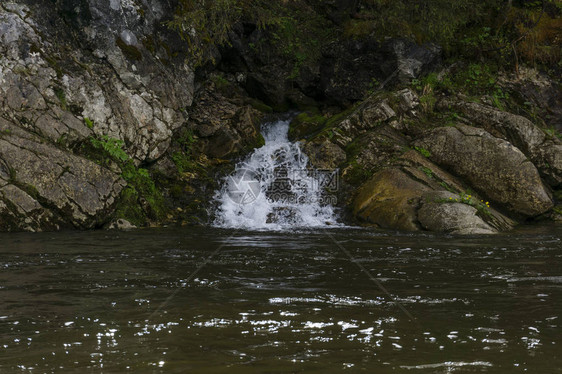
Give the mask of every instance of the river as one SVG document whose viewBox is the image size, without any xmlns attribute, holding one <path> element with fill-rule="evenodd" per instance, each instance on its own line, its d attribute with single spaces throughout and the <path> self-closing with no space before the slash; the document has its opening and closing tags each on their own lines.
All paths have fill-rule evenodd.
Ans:
<svg viewBox="0 0 562 374">
<path fill-rule="evenodd" d="M 249 231 L 208 227 L 142 229 L 125 232 L 108 231 L 0 234 L 0 372 L 46 372 L 262 373 L 359 371 L 388 373 L 549 373 L 562 372 L 562 226 L 527 226 L 506 234 L 466 237 L 347 228 L 282 231 Z"/>
</svg>

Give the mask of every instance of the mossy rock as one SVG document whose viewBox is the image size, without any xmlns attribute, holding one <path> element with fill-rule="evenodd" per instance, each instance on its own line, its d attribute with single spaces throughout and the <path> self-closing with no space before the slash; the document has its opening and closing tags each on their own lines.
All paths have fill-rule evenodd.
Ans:
<svg viewBox="0 0 562 374">
<path fill-rule="evenodd" d="M 289 138 L 294 140 L 298 139 L 307 138 L 320 131 L 324 126 L 327 121 L 325 117 L 319 114 L 312 112 L 303 112 L 296 116 L 291 123 L 289 129 Z"/>
<path fill-rule="evenodd" d="M 365 222 L 378 225 L 379 227 L 411 231 L 415 231 L 419 230 L 416 211 L 422 193 L 431 190 L 427 186 L 412 179 L 399 169 L 395 168 L 391 168 L 382 170 L 376 174 L 365 184 L 361 188 L 353 203 L 353 215 L 357 218 Z"/>
<path fill-rule="evenodd" d="M 351 185 L 356 187 L 361 185 L 369 179 L 373 175 L 372 171 L 367 169 L 363 166 L 354 161 L 349 166 L 345 171 L 344 180 Z"/>
<path fill-rule="evenodd" d="M 129 59 L 135 61 L 142 60 L 142 54 L 140 50 L 136 47 L 131 45 L 126 44 L 119 36 L 116 41 L 116 45 L 120 48 L 124 55 Z"/>
</svg>

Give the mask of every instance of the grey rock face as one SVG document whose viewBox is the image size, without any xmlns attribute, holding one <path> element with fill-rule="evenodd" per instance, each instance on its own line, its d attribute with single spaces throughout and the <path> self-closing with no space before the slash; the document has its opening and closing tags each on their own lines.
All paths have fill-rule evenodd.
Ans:
<svg viewBox="0 0 562 374">
<path fill-rule="evenodd" d="M 520 116 L 499 110 L 489 106 L 476 103 L 450 100 L 443 100 L 438 104 L 442 109 L 452 108 L 462 113 L 473 123 L 480 126 L 493 135 L 508 141 L 524 153 L 535 165 L 551 186 L 555 187 L 562 185 L 562 142 L 555 137 L 549 136 L 542 130 L 525 117 Z"/>
<path fill-rule="evenodd" d="M 0 229 L 19 230 L 45 230 L 63 227 L 91 228 L 102 224 L 108 219 L 125 182 L 115 173 L 76 154 L 90 138 L 104 135 L 124 141 L 126 152 L 136 164 L 154 161 L 163 156 L 169 146 L 173 131 L 187 122 L 187 108 L 193 103 L 194 77 L 192 70 L 176 52 L 186 46 L 162 26 L 163 17 L 171 15 L 173 4 L 166 1 L 141 2 L 92 0 L 44 2 L 18 1 L 0 2 L 0 216 Z"/>
<path fill-rule="evenodd" d="M 132 2 L 109 2 L 92 0 L 67 9 L 76 28 L 64 30 L 75 39 L 59 35 L 49 22 L 61 21 L 56 7 L 40 4 L 30 7 L 14 2 L 0 6 L 0 29 L 5 30 L 0 39 L 0 90 L 1 106 L 6 115 L 16 122 L 21 122 L 54 142 L 65 136 L 71 141 L 81 140 L 93 134 L 110 136 L 124 141 L 129 155 L 138 162 L 149 161 L 159 158 L 167 148 L 173 131 L 186 121 L 185 108 L 191 104 L 193 96 L 193 72 L 184 62 L 170 64 L 171 57 L 166 55 L 167 65 L 161 50 L 149 51 L 140 40 L 151 47 L 149 41 L 162 36 L 155 31 L 164 14 L 155 1 L 150 7 L 142 7 Z M 84 126 L 84 118 L 88 118 L 93 124 L 92 130 Z M 45 121 L 53 122 L 53 126 L 45 126 Z M 94 52 L 89 55 L 84 44 Z"/>
<path fill-rule="evenodd" d="M 80 228 L 91 228 L 103 223 L 105 216 L 112 208 L 125 183 L 118 175 L 90 161 L 63 151 L 41 141 L 38 137 L 3 120 L 0 124 L 4 134 L 0 137 L 0 158 L 4 172 L 0 176 L 2 207 L 0 214 L 0 222 L 8 229 L 16 230 L 21 229 L 37 231 L 65 226 Z"/>
<path fill-rule="evenodd" d="M 427 193 L 422 196 L 423 206 L 417 211 L 418 220 L 425 229 L 430 231 L 441 232 L 464 235 L 471 234 L 488 234 L 497 233 L 498 231 L 487 223 L 479 216 L 476 208 L 465 203 L 449 202 L 460 199 L 458 195 L 445 191 L 435 192 Z"/>
<path fill-rule="evenodd" d="M 548 191 L 545 187 L 536 168 L 521 151 L 505 140 L 494 137 L 484 130 L 464 125 L 458 125 L 454 127 L 444 127 L 433 130 L 415 144 L 426 149 L 431 153 L 430 159 L 466 180 L 490 199 L 501 204 L 510 211 L 525 216 L 532 217 L 546 212 L 553 207 L 553 201 Z"/>
</svg>

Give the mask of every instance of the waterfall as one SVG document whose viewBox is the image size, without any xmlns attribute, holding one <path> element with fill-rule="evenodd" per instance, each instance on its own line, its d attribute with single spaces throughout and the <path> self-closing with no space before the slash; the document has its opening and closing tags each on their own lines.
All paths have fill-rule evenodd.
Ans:
<svg viewBox="0 0 562 374">
<path fill-rule="evenodd" d="M 317 170 L 309 167 L 308 158 L 302 151 L 298 142 L 291 142 L 287 139 L 290 120 L 280 120 L 262 125 L 262 134 L 265 140 L 265 144 L 236 165 L 235 171 L 226 178 L 221 189 L 216 192 L 215 200 L 218 205 L 214 225 L 219 227 L 276 230 L 291 228 L 322 227 L 338 225 L 336 214 L 333 205 L 335 198 L 330 192 L 335 192 L 338 186 L 338 177 L 337 170 Z"/>
</svg>

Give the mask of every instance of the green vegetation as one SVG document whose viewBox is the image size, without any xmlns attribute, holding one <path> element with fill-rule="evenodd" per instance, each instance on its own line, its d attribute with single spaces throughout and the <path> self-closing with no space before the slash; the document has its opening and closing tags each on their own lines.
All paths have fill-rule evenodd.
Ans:
<svg viewBox="0 0 562 374">
<path fill-rule="evenodd" d="M 447 57 L 460 56 L 472 58 L 486 56 L 516 65 L 520 59 L 532 63 L 555 64 L 560 61 L 561 54 L 558 37 L 562 31 L 562 3 L 557 0 L 518 1 L 484 0 L 449 1 L 445 0 L 424 0 L 413 2 L 406 0 L 363 0 L 358 14 L 344 24 L 345 36 L 358 38 L 368 35 L 375 35 L 382 40 L 386 37 L 409 37 L 419 43 L 428 42 L 435 42 L 442 46 Z"/>
<path fill-rule="evenodd" d="M 324 126 L 327 121 L 327 119 L 316 111 L 309 111 L 301 113 L 294 118 L 290 124 L 289 133 L 289 137 L 293 139 L 300 139 L 304 137 L 308 137 L 315 133 L 319 132 Z"/>
<path fill-rule="evenodd" d="M 303 66 L 320 57 L 322 46 L 333 36 L 334 26 L 327 18 L 307 3 L 298 1 L 284 2 L 271 2 L 264 0 L 219 0 L 215 1 L 193 0 L 180 0 L 179 4 L 172 20 L 167 23 L 168 27 L 175 31 L 188 43 L 190 56 L 189 57 L 195 66 L 200 66 L 210 61 L 214 63 L 214 48 L 230 44 L 229 34 L 237 24 L 245 23 L 254 25 L 263 32 L 265 37 L 254 43 L 249 44 L 250 50 L 264 58 L 264 47 L 270 51 L 273 45 L 274 53 L 291 62 L 293 67 L 291 77 L 295 78 Z"/>
<path fill-rule="evenodd" d="M 420 167 L 419 169 L 426 174 L 429 178 L 433 179 L 434 178 L 432 170 L 426 167 Z"/>
<path fill-rule="evenodd" d="M 423 156 L 427 158 L 428 158 L 432 155 L 431 154 L 429 151 L 422 147 L 415 146 L 414 149 L 420 153 Z"/>
<path fill-rule="evenodd" d="M 84 117 L 84 119 L 83 119 L 85 124 L 89 129 L 93 129 L 93 126 L 94 122 L 90 119 L 88 117 Z"/>
<path fill-rule="evenodd" d="M 439 199 L 435 202 L 448 203 L 460 203 L 472 206 L 472 207 L 476 208 L 479 213 L 488 216 L 492 215 L 489 209 L 490 207 L 489 202 L 483 200 L 477 201 L 471 194 L 469 190 L 465 192 L 460 192 L 458 198 L 451 197 L 447 199 Z"/>
<path fill-rule="evenodd" d="M 152 220 L 160 220 L 164 218 L 165 210 L 163 197 L 161 193 L 157 188 L 148 170 L 136 166 L 123 149 L 124 141 L 104 135 L 98 138 L 94 137 L 90 137 L 90 142 L 94 149 L 103 151 L 96 161 L 108 166 L 111 162 L 115 162 L 121 170 L 121 176 L 127 182 L 127 186 L 122 190 L 120 201 L 116 210 L 116 218 L 124 218 L 136 225 L 141 225 L 146 224 L 147 217 Z"/>
<path fill-rule="evenodd" d="M 215 85 L 215 86 L 219 92 L 226 93 L 230 88 L 231 90 L 232 86 L 230 82 L 221 75 L 219 74 L 215 74 L 211 76 L 211 79 Z"/>
<path fill-rule="evenodd" d="M 67 104 L 66 97 L 65 93 L 63 89 L 59 87 L 54 87 L 53 90 L 59 101 L 63 110 L 66 110 L 67 108 Z"/>
<path fill-rule="evenodd" d="M 357 187 L 361 185 L 369 179 L 373 175 L 373 171 L 368 170 L 357 162 L 357 160 L 354 160 L 349 163 L 349 167 L 346 172 L 344 177 L 347 183 L 353 186 Z"/>
<path fill-rule="evenodd" d="M 102 149 L 108 157 L 116 161 L 123 163 L 129 161 L 129 157 L 123 149 L 124 141 L 112 138 L 106 135 L 102 135 L 100 139 L 92 137 L 91 136 L 90 140 L 93 146 L 98 149 Z"/>
<path fill-rule="evenodd" d="M 556 137 L 561 140 L 562 140 L 562 134 L 559 132 L 554 128 L 550 128 L 545 130 L 547 134 L 551 136 L 552 137 Z"/>
</svg>

